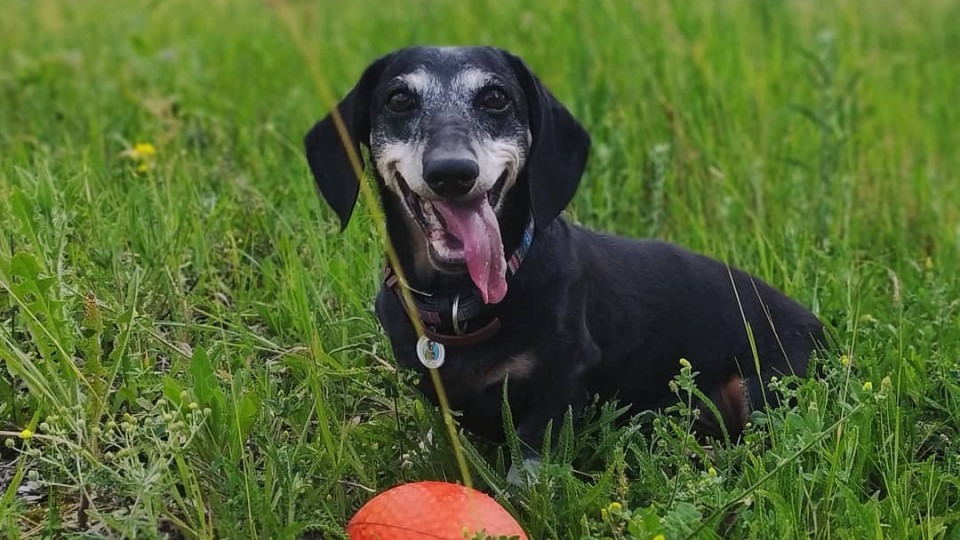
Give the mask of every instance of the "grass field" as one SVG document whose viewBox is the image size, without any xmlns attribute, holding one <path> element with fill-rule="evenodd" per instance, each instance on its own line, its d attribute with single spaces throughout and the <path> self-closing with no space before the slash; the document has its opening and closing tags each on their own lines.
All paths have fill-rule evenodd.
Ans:
<svg viewBox="0 0 960 540">
<path fill-rule="evenodd" d="M 340 538 L 351 515 L 377 492 L 404 481 L 462 478 L 438 411 L 418 397 L 396 365 L 371 309 L 384 258 L 369 215 L 359 211 L 345 234 L 317 197 L 301 151 L 301 137 L 329 108 L 324 88 L 341 97 L 375 56 L 411 43 L 494 44 L 520 53 L 592 133 L 595 150 L 569 217 L 595 229 L 667 239 L 750 270 L 815 310 L 835 338 L 817 379 L 777 381 L 770 390 L 797 397 L 795 407 L 755 415 L 745 443 L 705 453 L 687 432 L 691 412 L 683 407 L 615 424 L 616 408 L 599 407 L 548 453 L 537 484 L 517 489 L 503 480 L 515 447 L 495 448 L 462 433 L 473 482 L 512 510 L 533 539 L 666 538 L 960 538 L 960 61 L 960 4 L 947 0 L 918 2 L 686 1 L 445 1 L 255 2 L 5 0 L 0 17 L 0 436 L 0 536 L 8 538 Z M 692 382 L 690 373 L 677 376 L 682 396 Z"/>
</svg>

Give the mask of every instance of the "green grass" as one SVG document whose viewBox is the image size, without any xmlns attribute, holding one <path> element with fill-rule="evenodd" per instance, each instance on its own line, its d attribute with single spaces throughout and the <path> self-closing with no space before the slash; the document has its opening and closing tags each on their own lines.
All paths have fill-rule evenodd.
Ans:
<svg viewBox="0 0 960 540">
<path fill-rule="evenodd" d="M 339 538 L 351 515 L 377 492 L 404 481 L 460 478 L 438 411 L 418 397 L 396 365 L 371 309 L 384 259 L 369 216 L 359 211 L 345 234 L 317 197 L 300 149 L 302 134 L 328 110 L 276 2 L 156 0 L 151 2 L 7 0 L 0 17 L 0 426 L 0 537 Z M 957 2 L 648 1 L 431 2 L 291 2 L 289 6 L 327 85 L 342 96 L 373 57 L 409 43 L 495 44 L 520 53 L 593 134 L 595 151 L 569 216 L 595 229 L 665 238 L 750 270 L 811 307 L 827 322 L 835 339 L 817 379 L 777 382 L 770 391 L 797 396 L 797 406 L 755 416 L 745 444 L 704 453 L 690 437 L 685 407 L 617 425 L 615 408 L 598 408 L 584 425 L 565 426 L 534 487 L 512 488 L 502 478 L 514 452 L 464 436 L 473 478 L 516 514 L 532 538 L 960 538 L 960 106 L 960 28 Z M 144 162 L 122 155 L 140 141 L 155 145 L 157 153 Z M 693 382 L 678 366 L 678 391 L 685 396 Z"/>
</svg>

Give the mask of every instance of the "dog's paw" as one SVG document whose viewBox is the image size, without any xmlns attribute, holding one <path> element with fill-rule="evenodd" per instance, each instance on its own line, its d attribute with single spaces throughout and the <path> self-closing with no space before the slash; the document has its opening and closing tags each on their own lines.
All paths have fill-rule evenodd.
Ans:
<svg viewBox="0 0 960 540">
<path fill-rule="evenodd" d="M 519 468 L 516 463 L 512 464 L 507 474 L 507 482 L 512 485 L 518 487 L 527 487 L 536 484 L 539 479 L 539 471 L 542 461 L 538 458 L 532 457 L 530 458 L 524 458 Z"/>
</svg>

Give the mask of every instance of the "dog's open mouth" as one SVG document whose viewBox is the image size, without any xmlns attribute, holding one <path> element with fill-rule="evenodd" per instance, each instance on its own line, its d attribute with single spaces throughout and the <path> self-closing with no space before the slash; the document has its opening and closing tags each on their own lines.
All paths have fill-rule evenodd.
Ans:
<svg viewBox="0 0 960 540">
<path fill-rule="evenodd" d="M 435 262 L 448 266 L 465 266 L 485 303 L 498 303 L 506 293 L 505 262 L 498 222 L 494 210 L 500 201 L 507 176 L 505 171 L 495 184 L 486 194 L 467 201 L 427 200 L 411 190 L 402 176 L 397 172 L 397 183 L 400 188 L 403 202 L 426 238 Z"/>
</svg>

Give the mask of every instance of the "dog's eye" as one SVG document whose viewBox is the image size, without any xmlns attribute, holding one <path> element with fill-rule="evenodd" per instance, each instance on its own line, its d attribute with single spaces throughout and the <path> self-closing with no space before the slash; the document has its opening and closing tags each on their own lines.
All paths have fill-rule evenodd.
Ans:
<svg viewBox="0 0 960 540">
<path fill-rule="evenodd" d="M 415 97 L 409 92 L 405 90 L 397 90 L 388 97 L 385 106 L 392 112 L 399 113 L 411 111 L 416 108 L 417 104 Z"/>
<path fill-rule="evenodd" d="M 509 99 L 504 91 L 498 88 L 488 88 L 483 91 L 479 97 L 479 104 L 485 108 L 494 111 L 503 111 L 510 103 Z"/>
</svg>

